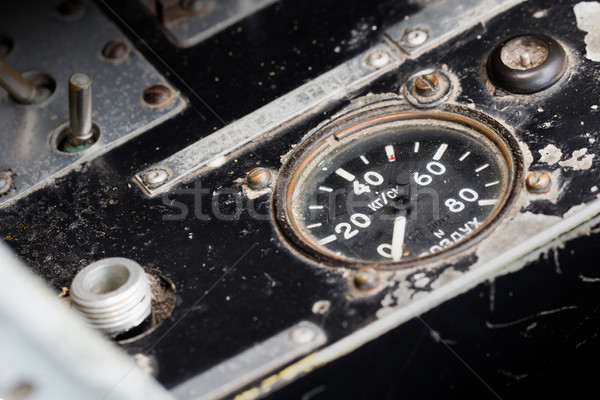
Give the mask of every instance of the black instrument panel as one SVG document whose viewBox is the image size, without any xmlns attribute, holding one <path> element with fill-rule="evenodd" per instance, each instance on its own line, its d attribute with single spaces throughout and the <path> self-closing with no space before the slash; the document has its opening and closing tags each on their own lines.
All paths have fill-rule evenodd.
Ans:
<svg viewBox="0 0 600 400">
<path fill-rule="evenodd" d="M 358 192 L 373 192 L 384 172 L 361 170 L 360 155 L 383 166 L 391 162 L 387 145 L 394 145 L 394 161 L 401 161 L 409 180 L 430 164 L 410 165 L 416 141 L 438 165 L 446 152 L 459 160 L 467 151 L 484 153 L 471 170 L 489 164 L 494 176 L 480 181 L 456 169 L 452 177 L 462 182 L 444 195 L 442 209 L 452 194 L 455 201 L 445 209 L 505 196 L 501 204 L 479 219 L 491 221 L 483 237 L 527 229 L 509 223 L 526 214 L 532 224 L 557 224 L 598 200 L 599 63 L 588 59 L 584 32 L 577 25 L 573 2 L 528 1 L 515 6 L 416 57 L 409 57 L 396 69 L 348 96 L 325 104 L 318 114 L 309 114 L 230 154 L 221 165 L 205 169 L 160 196 L 149 196 L 131 179 L 137 172 L 158 163 L 196 141 L 249 114 L 385 40 L 385 29 L 431 5 L 429 1 L 324 1 L 316 5 L 284 0 L 263 8 L 193 47 L 180 48 L 169 39 L 159 21 L 133 1 L 100 1 L 95 5 L 119 28 L 125 37 L 188 103 L 181 112 L 21 198 L 0 208 L 0 231 L 7 244 L 59 294 L 79 270 L 100 258 L 129 257 L 149 271 L 158 271 L 175 289 L 176 299 L 172 314 L 147 334 L 118 344 L 129 354 L 145 353 L 157 361 L 157 380 L 170 390 L 302 321 L 314 322 L 327 334 L 326 348 L 379 321 L 409 300 L 435 294 L 441 283 L 486 260 L 478 244 L 452 247 L 448 256 L 434 257 L 430 268 L 418 268 L 423 249 L 407 265 L 378 269 L 377 262 L 399 261 L 395 221 L 408 220 L 407 206 L 398 206 L 382 237 L 364 236 L 336 263 L 336 250 L 319 241 L 336 234 L 336 223 L 348 223 L 350 231 L 367 224 L 363 216 L 336 221 L 325 217 L 307 220 L 302 229 L 321 222 L 331 229 L 302 244 L 282 226 L 276 203 L 289 186 L 287 174 L 303 160 L 302 149 L 328 125 L 353 113 L 371 115 L 373 94 L 398 103 L 402 110 L 422 115 L 443 111 L 450 115 L 469 114 L 483 125 L 497 129 L 489 137 L 473 139 L 473 134 L 426 123 L 427 138 L 415 127 L 381 130 L 385 140 L 366 134 L 364 151 L 318 152 L 316 157 L 345 171 L 327 177 L 315 187 L 327 187 L 327 179 L 338 178 L 355 192 L 353 177 L 360 176 Z M 597 221 L 592 217 L 566 230 L 525 257 L 515 256 L 508 271 L 488 276 L 436 306 L 414 314 L 407 321 L 324 363 L 267 390 L 262 376 L 225 396 L 246 395 L 256 387 L 266 398 L 449 398 L 504 398 L 526 393 L 548 399 L 568 395 L 585 398 L 598 394 L 597 370 L 582 367 L 598 349 L 597 272 L 593 260 Z M 566 51 L 566 71 L 548 87 L 531 94 L 516 94 L 488 80 L 487 61 L 498 44 L 515 35 L 538 34 L 552 38 Z M 427 67 L 447 71 L 456 77 L 455 94 L 440 105 L 425 109 L 409 104 L 401 94 L 410 78 Z M 246 175 L 258 166 L 273 174 L 273 181 L 266 190 L 254 194 L 245 184 Z M 377 271 L 376 283 L 362 291 L 355 278 L 356 269 L 367 265 Z M 545 172 L 552 185 L 538 195 L 527 187 L 541 183 L 528 177 L 534 171 Z M 498 181 L 498 191 L 483 194 L 479 187 Z M 434 180 L 442 169 L 431 163 L 428 175 Z M 309 168 L 300 178 L 308 180 L 318 172 Z M 473 213 L 456 222 L 457 226 L 473 220 Z M 510 259 L 512 248 L 497 244 Z M 373 245 L 373 251 L 359 252 L 362 245 Z M 331 136 L 332 145 L 344 144 Z"/>
</svg>

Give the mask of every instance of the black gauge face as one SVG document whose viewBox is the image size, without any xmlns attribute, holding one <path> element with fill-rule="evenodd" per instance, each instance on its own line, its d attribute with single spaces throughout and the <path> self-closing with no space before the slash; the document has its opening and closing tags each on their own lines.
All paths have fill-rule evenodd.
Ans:
<svg viewBox="0 0 600 400">
<path fill-rule="evenodd" d="M 469 240 L 495 216 L 506 201 L 511 183 L 510 163 L 506 147 L 499 148 L 500 139 L 454 123 L 425 120 L 409 120 L 383 123 L 347 134 L 330 135 L 299 164 L 287 189 L 287 218 L 297 239 L 310 248 L 329 258 L 352 262 L 383 263 L 401 263 L 436 254 Z"/>
</svg>

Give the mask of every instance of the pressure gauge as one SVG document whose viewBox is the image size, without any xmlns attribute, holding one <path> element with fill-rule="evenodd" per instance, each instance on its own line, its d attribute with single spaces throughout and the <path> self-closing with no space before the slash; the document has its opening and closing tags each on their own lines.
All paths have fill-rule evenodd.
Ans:
<svg viewBox="0 0 600 400">
<path fill-rule="evenodd" d="M 514 140 L 502 126 L 488 117 L 467 109 L 452 107 L 436 111 L 408 111 L 401 108 L 388 107 L 381 110 L 358 112 L 326 126 L 309 137 L 292 155 L 282 169 L 276 190 L 275 207 L 278 224 L 294 245 L 313 258 L 333 264 L 366 264 L 380 266 L 403 266 L 468 245 L 497 218 L 511 198 L 517 173 Z"/>
</svg>

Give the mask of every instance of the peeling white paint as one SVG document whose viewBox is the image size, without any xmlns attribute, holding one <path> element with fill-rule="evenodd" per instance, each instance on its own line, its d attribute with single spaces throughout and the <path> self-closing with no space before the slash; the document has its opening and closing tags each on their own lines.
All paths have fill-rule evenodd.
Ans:
<svg viewBox="0 0 600 400">
<path fill-rule="evenodd" d="M 586 277 L 582 275 L 578 275 L 579 279 L 583 282 L 590 283 L 596 283 L 600 282 L 600 278 L 590 277 Z"/>
<path fill-rule="evenodd" d="M 461 276 L 465 272 L 455 270 L 454 268 L 448 268 L 443 271 L 435 281 L 431 283 L 431 288 L 434 289 L 445 285 L 452 281 Z"/>
<path fill-rule="evenodd" d="M 414 286 L 418 288 L 423 288 L 427 286 L 430 282 L 430 280 L 428 277 L 424 277 L 419 279 L 414 282 Z"/>
<path fill-rule="evenodd" d="M 588 33 L 585 37 L 586 51 L 586 58 L 592 61 L 600 61 L 600 2 L 595 1 L 593 2 L 580 2 L 574 6 L 574 10 L 578 28 Z"/>
<path fill-rule="evenodd" d="M 430 278 L 425 275 L 427 274 L 423 273 L 417 273 L 412 276 L 413 280 L 414 281 L 413 286 L 417 288 L 423 288 L 427 286 L 430 282 Z"/>
<path fill-rule="evenodd" d="M 385 324 L 398 318 L 413 318 L 437 304 L 435 300 L 452 298 L 474 287 L 474 283 L 487 281 L 491 283 L 489 309 L 493 312 L 496 294 L 493 279 L 518 271 L 530 263 L 539 260 L 541 256 L 547 259 L 553 257 L 557 268 L 556 273 L 562 273 L 557 258 L 559 249 L 564 249 L 566 242 L 576 237 L 591 234 L 594 222 L 589 219 L 600 214 L 600 201 L 593 206 L 584 203 L 573 207 L 562 216 L 547 215 L 520 211 L 533 201 L 542 199 L 556 202 L 568 185 L 568 181 L 561 180 L 562 167 L 550 172 L 553 184 L 550 192 L 542 195 L 522 193 L 516 201 L 519 205 L 495 227 L 493 240 L 482 240 L 473 250 L 473 257 L 477 260 L 466 273 L 447 266 L 439 276 L 433 276 L 425 271 L 395 271 L 388 281 L 391 291 L 386 294 L 376 315 L 380 323 Z M 554 164 L 561 163 L 562 153 L 556 146 L 549 145 L 540 152 L 545 161 Z M 591 166 L 592 157 L 587 154 L 587 149 L 580 149 L 573 156 L 577 168 Z M 524 167 L 527 172 L 534 158 L 527 146 L 520 142 Z M 421 282 L 427 275 L 430 280 L 427 291 L 417 287 Z M 441 261 L 425 267 L 432 270 L 443 266 Z M 443 260 L 445 264 L 454 262 L 451 258 Z M 544 315 L 549 311 L 543 311 L 537 316 Z M 562 163 L 566 165 L 572 163 L 567 160 Z M 419 305 L 426 305 L 424 309 L 419 309 Z M 569 266 L 565 264 L 564 269 L 568 270 Z M 465 285 L 468 280 L 472 285 Z M 526 321 L 531 325 L 532 321 Z"/>
<path fill-rule="evenodd" d="M 541 154 L 540 162 L 545 163 L 549 165 L 553 165 L 560 161 L 562 157 L 562 151 L 552 144 L 550 144 L 543 149 L 539 150 L 540 156 Z"/>
<path fill-rule="evenodd" d="M 559 165 L 563 167 L 569 167 L 575 170 L 585 170 L 590 169 L 592 165 L 592 161 L 595 156 L 594 154 L 587 154 L 587 148 L 583 148 L 578 150 L 573 151 L 572 156 L 570 159 L 564 161 L 560 161 Z"/>
<path fill-rule="evenodd" d="M 505 233 L 495 236 L 493 240 L 484 240 L 475 248 L 475 257 L 477 261 L 469 270 L 461 274 L 448 267 L 444 281 L 456 272 L 456 278 L 438 286 L 434 281 L 430 286 L 433 290 L 416 292 L 407 279 L 411 271 L 396 271 L 390 279 L 391 283 L 395 282 L 397 286 L 392 293 L 387 293 L 377 313 L 377 321 L 360 330 L 362 337 L 378 337 L 383 333 L 382 328 L 386 331 L 422 314 L 441 303 L 466 292 L 481 282 L 490 281 L 492 286 L 496 278 L 519 271 L 532 262 L 538 261 L 540 257 L 549 257 L 551 251 L 565 248 L 567 242 L 575 238 L 600 232 L 598 227 L 600 211 L 600 201 L 588 204 L 583 203 L 573 207 L 562 216 L 555 216 L 522 212 L 506 215 L 503 221 L 496 227 L 496 231 Z M 527 329 L 532 330 L 537 318 L 556 313 L 569 312 L 575 306 L 568 306 L 555 309 L 542 311 L 516 321 L 486 321 L 493 328 L 500 328 L 504 325 L 512 326 L 521 323 L 527 324 Z M 600 278 L 580 276 L 580 280 L 594 284 Z M 493 307 L 494 295 L 490 294 L 490 307 Z M 507 294 L 512 297 L 512 291 Z M 420 275 L 416 272 L 413 277 Z M 343 343 L 336 343 L 341 347 Z"/>
</svg>

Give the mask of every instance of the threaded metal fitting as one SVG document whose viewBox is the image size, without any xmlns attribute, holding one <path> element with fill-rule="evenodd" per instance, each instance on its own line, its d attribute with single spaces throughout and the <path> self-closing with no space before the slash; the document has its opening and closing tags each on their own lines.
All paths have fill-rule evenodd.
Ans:
<svg viewBox="0 0 600 400">
<path fill-rule="evenodd" d="M 91 326 L 111 336 L 115 336 L 128 331 L 138 326 L 147 319 L 151 312 L 151 292 L 149 283 L 142 267 L 134 261 L 124 258 L 108 258 L 93 263 L 81 270 L 75 277 L 71 285 L 70 294 L 75 308 L 80 311 Z"/>
</svg>

